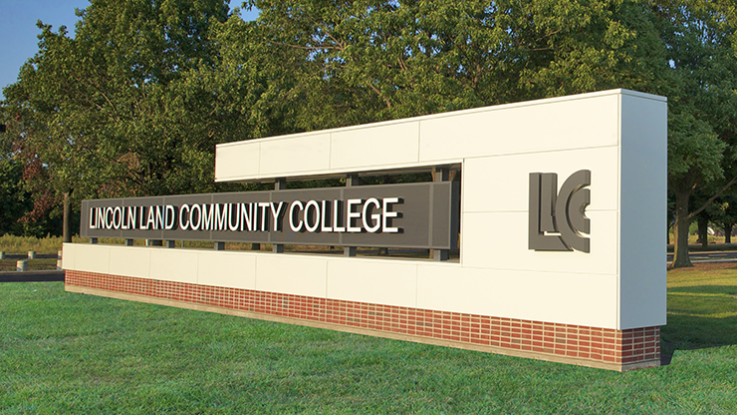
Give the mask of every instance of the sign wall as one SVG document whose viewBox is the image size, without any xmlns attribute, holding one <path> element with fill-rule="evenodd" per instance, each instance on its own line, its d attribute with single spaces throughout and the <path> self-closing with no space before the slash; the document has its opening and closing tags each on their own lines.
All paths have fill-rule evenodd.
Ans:
<svg viewBox="0 0 737 415">
<path fill-rule="evenodd" d="M 69 244 L 64 247 L 64 267 L 68 270 L 67 289 L 106 295 L 120 291 L 137 299 L 190 307 L 219 307 L 217 311 L 370 334 L 622 370 L 659 364 L 659 327 L 666 324 L 667 99 L 661 97 L 624 90 L 602 92 L 491 107 L 336 129 L 224 144 L 216 148 L 215 181 L 266 182 L 284 177 L 293 180 L 378 174 L 461 166 L 459 260 L 447 261 L 332 256 L 286 253 L 221 251 Z M 354 246 L 398 246 L 387 241 L 405 237 L 404 246 L 445 249 L 454 246 L 454 225 L 441 218 L 453 217 L 454 184 L 433 185 L 418 192 L 427 203 L 439 196 L 444 209 L 438 216 L 430 208 L 410 209 L 413 198 L 388 189 L 326 189 L 324 194 L 302 194 L 282 190 L 244 197 L 203 195 L 196 199 L 150 201 L 145 206 L 160 206 L 164 230 L 120 229 L 107 229 L 111 221 L 122 228 L 123 201 L 108 201 L 103 214 L 91 200 L 85 222 L 97 226 L 105 216 L 105 226 L 94 229 L 95 235 L 127 237 L 122 232 L 139 232 L 140 238 L 179 239 L 195 234 L 220 242 L 245 237 L 255 242 L 318 243 Z M 198 215 L 206 210 L 220 219 L 215 229 L 204 229 Z M 351 225 L 362 232 L 348 232 L 348 213 L 359 215 Z M 243 223 L 258 224 L 258 230 L 239 229 Z M 145 215 L 147 227 L 150 211 L 139 211 L 137 221 Z M 426 234 L 412 223 L 416 221 L 429 229 Z"/>
</svg>

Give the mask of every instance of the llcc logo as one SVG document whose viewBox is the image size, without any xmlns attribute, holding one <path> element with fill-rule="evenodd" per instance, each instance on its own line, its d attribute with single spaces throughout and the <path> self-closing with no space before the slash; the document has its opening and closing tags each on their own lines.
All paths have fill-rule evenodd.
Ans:
<svg viewBox="0 0 737 415">
<path fill-rule="evenodd" d="M 591 174 L 590 170 L 581 170 L 572 174 L 564 183 L 557 193 L 557 173 L 530 173 L 529 198 L 529 248 L 538 251 L 569 251 L 578 250 L 586 253 L 590 252 L 589 239 L 581 234 L 590 234 L 590 221 L 585 216 L 585 209 L 590 203 L 590 190 L 581 188 L 591 185 Z"/>
</svg>

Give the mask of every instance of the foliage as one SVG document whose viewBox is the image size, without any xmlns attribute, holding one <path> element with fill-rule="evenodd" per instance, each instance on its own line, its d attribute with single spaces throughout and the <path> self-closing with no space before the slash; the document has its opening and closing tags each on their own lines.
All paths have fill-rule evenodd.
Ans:
<svg viewBox="0 0 737 415">
<path fill-rule="evenodd" d="M 0 234 L 10 233 L 15 234 L 22 234 L 24 229 L 20 220 L 32 207 L 27 194 L 23 189 L 22 176 L 22 166 L 12 159 L 0 158 Z"/>
<path fill-rule="evenodd" d="M 190 1 L 156 1 L 152 2 L 95 0 L 84 10 L 77 12 L 81 19 L 76 28 L 74 38 L 69 37 L 64 26 L 57 32 L 40 22 L 41 33 L 38 53 L 21 68 L 18 82 L 5 89 L 4 109 L 13 119 L 11 126 L 16 132 L 14 144 L 26 164 L 26 171 L 35 171 L 31 179 L 39 183 L 37 195 L 50 190 L 56 199 L 64 198 L 65 204 L 91 197 L 150 195 L 204 191 L 212 188 L 214 145 L 222 135 L 215 120 L 210 118 L 206 97 L 181 76 L 188 70 L 212 64 L 212 43 L 208 37 L 210 22 L 227 20 L 228 6 L 226 0 Z"/>
<path fill-rule="evenodd" d="M 676 254 L 674 260 L 675 266 L 690 266 L 686 230 L 691 220 L 702 211 L 725 189 L 735 183 L 737 176 L 734 147 L 737 137 L 737 96 L 734 91 L 737 86 L 737 61 L 731 41 L 735 26 L 727 18 L 726 10 L 712 3 L 685 1 L 662 2 L 655 12 L 659 19 L 664 42 L 668 50 L 667 57 L 670 64 L 669 70 L 672 82 L 669 94 L 669 190 L 675 197 L 676 205 L 675 218 Z M 693 195 L 705 202 L 694 207 L 690 207 L 690 199 Z"/>
<path fill-rule="evenodd" d="M 11 130 L 0 136 L 0 234 L 9 233 L 15 235 L 34 236 L 38 237 L 50 233 L 58 232 L 60 223 L 58 215 L 52 209 L 51 214 L 36 218 L 35 214 L 42 209 L 43 198 L 38 198 L 34 201 L 33 195 L 24 179 L 24 164 L 12 147 L 11 140 L 7 139 L 8 135 L 13 134 Z"/>
<path fill-rule="evenodd" d="M 63 28 L 56 32 L 43 23 L 38 52 L 21 70 L 18 82 L 5 89 L 4 113 L 10 117 L 14 143 L 24 164 L 25 179 L 39 212 L 64 200 L 76 207 L 81 198 L 170 194 L 243 189 L 242 185 L 214 186 L 214 145 L 219 143 L 614 88 L 627 88 L 669 97 L 669 186 L 674 202 L 673 219 L 682 230 L 702 208 L 688 205 L 691 197 L 708 202 L 737 176 L 735 141 L 737 120 L 736 8 L 729 1 L 705 2 L 693 0 L 488 1 L 441 2 L 381 0 L 249 0 L 243 5 L 261 10 L 256 22 L 244 22 L 223 0 L 139 1 L 94 0 L 80 15 L 73 39 Z"/>
<path fill-rule="evenodd" d="M 291 0 L 287 1 L 252 0 L 248 4 L 262 11 L 255 28 L 268 46 L 269 53 L 299 55 L 301 59 L 287 61 L 281 71 L 285 75 L 270 80 L 280 93 L 263 95 L 260 100 L 268 109 L 289 102 L 294 109 L 295 129 L 302 130 L 348 125 L 618 87 L 642 89 L 657 81 L 650 68 L 666 62 L 652 63 L 659 40 L 650 22 L 641 17 L 644 5 L 628 1 L 492 2 L 350 1 L 346 2 Z"/>
</svg>

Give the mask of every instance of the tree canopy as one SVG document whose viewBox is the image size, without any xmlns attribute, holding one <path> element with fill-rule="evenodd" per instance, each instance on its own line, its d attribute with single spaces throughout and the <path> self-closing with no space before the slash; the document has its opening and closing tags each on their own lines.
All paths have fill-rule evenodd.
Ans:
<svg viewBox="0 0 737 415">
<path fill-rule="evenodd" d="M 662 95 L 669 98 L 669 191 L 673 199 L 678 265 L 689 265 L 683 254 L 683 230 L 706 205 L 689 206 L 692 196 L 709 203 L 736 181 L 735 148 L 737 12 L 730 1 L 664 0 L 564 0 L 431 2 L 419 0 L 248 0 L 243 5 L 260 9 L 259 19 L 247 23 L 222 0 L 134 1 L 93 0 L 79 15 L 81 19 L 72 37 L 62 27 L 56 32 L 42 23 L 38 54 L 20 69 L 19 81 L 6 89 L 2 110 L 11 132 L 3 139 L 13 141 L 15 158 L 23 161 L 25 176 L 37 181 L 25 187 L 37 200 L 45 195 L 76 202 L 79 198 L 168 194 L 212 190 L 214 146 L 218 143 L 615 88 L 625 88 Z"/>
</svg>

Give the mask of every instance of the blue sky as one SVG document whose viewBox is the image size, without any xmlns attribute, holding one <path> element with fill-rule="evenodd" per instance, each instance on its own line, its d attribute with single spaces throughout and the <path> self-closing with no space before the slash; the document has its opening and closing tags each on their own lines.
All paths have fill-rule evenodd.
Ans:
<svg viewBox="0 0 737 415">
<path fill-rule="evenodd" d="M 38 36 L 40 31 L 36 26 L 37 19 L 47 24 L 51 24 L 56 32 L 61 25 L 67 26 L 69 33 L 73 34 L 76 21 L 75 8 L 84 9 L 90 4 L 88 0 L 0 0 L 0 54 L 0 89 L 16 81 L 20 67 L 38 51 Z M 258 15 L 257 11 L 242 13 L 244 19 L 252 20 Z M 242 0 L 231 0 L 231 7 L 241 6 Z"/>
</svg>

